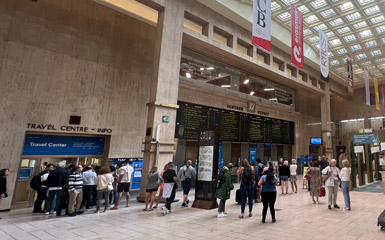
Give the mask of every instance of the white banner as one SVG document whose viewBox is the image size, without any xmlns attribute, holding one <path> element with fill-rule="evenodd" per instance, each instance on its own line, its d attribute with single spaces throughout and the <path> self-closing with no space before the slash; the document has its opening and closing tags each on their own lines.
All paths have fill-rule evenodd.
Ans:
<svg viewBox="0 0 385 240">
<path fill-rule="evenodd" d="M 357 153 L 363 153 L 364 151 L 364 147 L 362 146 L 354 146 L 354 152 Z"/>
<path fill-rule="evenodd" d="M 372 155 L 374 153 L 380 152 L 380 148 L 377 146 L 378 147 L 373 147 L 372 146 L 371 151 Z"/>
<path fill-rule="evenodd" d="M 253 17 L 252 42 L 253 44 L 262 48 L 269 52 L 271 51 L 271 0 L 253 0 Z"/>
<path fill-rule="evenodd" d="M 385 142 L 381 142 L 381 151 L 385 151 Z"/>
<path fill-rule="evenodd" d="M 328 38 L 326 34 L 320 30 L 319 29 L 320 51 L 320 63 L 321 79 L 327 82 L 329 82 L 329 71 L 328 52 Z"/>
</svg>

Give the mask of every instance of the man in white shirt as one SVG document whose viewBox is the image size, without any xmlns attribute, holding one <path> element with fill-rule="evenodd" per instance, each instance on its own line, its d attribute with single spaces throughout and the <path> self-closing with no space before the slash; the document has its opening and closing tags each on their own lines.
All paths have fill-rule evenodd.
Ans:
<svg viewBox="0 0 385 240">
<path fill-rule="evenodd" d="M 127 160 L 126 160 L 123 167 L 119 168 L 118 187 L 117 185 L 118 198 L 116 204 L 111 210 L 116 210 L 119 208 L 119 204 L 122 197 L 124 191 L 126 194 L 126 207 L 130 207 L 129 200 L 130 197 L 129 192 L 132 174 L 134 172 L 133 168 L 129 165 L 129 161 Z"/>
</svg>

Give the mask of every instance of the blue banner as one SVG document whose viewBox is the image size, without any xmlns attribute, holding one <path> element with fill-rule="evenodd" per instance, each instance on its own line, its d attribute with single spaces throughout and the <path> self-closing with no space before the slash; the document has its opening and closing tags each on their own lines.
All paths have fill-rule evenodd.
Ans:
<svg viewBox="0 0 385 240">
<path fill-rule="evenodd" d="M 222 155 L 222 141 L 219 142 L 218 158 L 218 166 L 219 170 L 221 168 L 223 168 L 224 164 L 223 158 Z"/>
<path fill-rule="evenodd" d="M 23 181 L 30 180 L 31 176 L 31 173 L 32 169 L 30 168 L 21 168 L 19 171 L 19 176 L 18 180 L 21 181 Z"/>
<path fill-rule="evenodd" d="M 353 138 L 353 143 L 356 144 L 373 144 L 377 143 L 378 145 L 380 142 L 379 135 L 378 133 L 375 133 L 371 134 L 364 134 L 354 135 Z"/>
<path fill-rule="evenodd" d="M 250 162 L 254 162 L 254 163 L 256 162 L 257 154 L 257 148 L 250 148 L 249 151 L 249 158 Z"/>
<path fill-rule="evenodd" d="M 104 151 L 105 137 L 94 137 L 72 136 L 52 135 L 32 134 L 28 134 L 27 133 L 23 151 L 23 156 L 87 156 L 96 156 L 103 155 Z"/>
</svg>

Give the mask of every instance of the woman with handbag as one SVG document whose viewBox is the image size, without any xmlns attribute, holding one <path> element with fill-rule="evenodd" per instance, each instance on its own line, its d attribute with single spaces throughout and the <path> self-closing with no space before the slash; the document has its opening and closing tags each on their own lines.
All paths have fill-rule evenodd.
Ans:
<svg viewBox="0 0 385 240">
<path fill-rule="evenodd" d="M 338 180 L 340 172 L 339 168 L 335 166 L 337 165 L 337 161 L 334 159 L 331 160 L 331 165 L 327 167 L 322 171 L 323 177 L 325 181 L 325 185 L 327 186 L 329 195 L 328 198 L 328 208 L 330 211 L 333 204 L 334 208 L 339 209 L 340 207 L 336 204 L 337 199 L 338 189 Z"/>
<path fill-rule="evenodd" d="M 313 161 L 312 163 L 312 167 L 307 171 L 309 172 L 311 176 L 310 185 L 310 195 L 314 204 L 319 203 L 320 190 L 321 184 L 320 170 L 318 161 Z M 316 202 L 314 198 L 314 197 L 316 197 Z"/>
<path fill-rule="evenodd" d="M 96 206 L 97 206 L 95 213 L 99 213 L 100 208 L 100 204 L 103 198 L 105 200 L 105 204 L 104 202 L 105 207 L 103 212 L 104 212 L 108 209 L 109 201 L 109 195 L 113 188 L 114 177 L 113 176 L 110 172 L 110 168 L 107 166 L 105 166 L 100 169 L 98 177 L 95 179 L 97 194 L 97 202 Z"/>
<path fill-rule="evenodd" d="M 265 223 L 268 208 L 270 208 L 271 218 L 272 216 L 272 222 L 274 223 L 276 222 L 275 213 L 275 203 L 277 195 L 276 187 L 277 183 L 277 177 L 270 172 L 268 167 L 263 168 L 263 175 L 259 181 L 258 183 L 261 188 L 261 194 L 263 206 L 262 219 L 262 223 Z"/>
<path fill-rule="evenodd" d="M 160 184 L 163 180 L 161 177 L 159 172 L 157 172 L 157 166 L 154 165 L 149 173 L 147 177 L 148 182 L 147 183 L 146 189 L 145 204 L 145 209 L 144 207 L 143 211 L 152 211 L 153 209 L 153 202 L 154 204 L 156 194 L 158 190 Z M 150 205 L 149 209 L 148 207 L 148 203 L 151 202 Z"/>
</svg>

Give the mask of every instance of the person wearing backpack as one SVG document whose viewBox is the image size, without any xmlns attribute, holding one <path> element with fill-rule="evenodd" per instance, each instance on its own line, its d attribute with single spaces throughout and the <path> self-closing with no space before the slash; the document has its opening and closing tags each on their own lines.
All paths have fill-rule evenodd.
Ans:
<svg viewBox="0 0 385 240">
<path fill-rule="evenodd" d="M 244 212 L 246 204 L 247 199 L 248 199 L 249 207 L 249 217 L 252 217 L 253 199 L 253 192 L 255 177 L 255 172 L 253 167 L 252 167 L 247 159 L 243 159 L 240 167 L 237 172 L 240 176 L 241 182 L 240 189 L 242 202 L 241 200 L 241 213 L 238 218 L 244 218 Z"/>
<path fill-rule="evenodd" d="M 42 211 L 42 205 L 43 201 L 45 201 L 47 193 L 48 187 L 47 189 L 47 184 L 46 182 L 50 172 L 54 171 L 54 165 L 50 163 L 46 165 L 46 169 L 42 171 L 36 176 L 32 179 L 31 184 L 31 188 L 37 191 L 37 197 L 35 201 L 34 206 L 33 212 L 34 214 L 41 213 L 45 213 L 45 211 Z"/>
<path fill-rule="evenodd" d="M 218 213 L 217 217 L 220 218 L 227 217 L 227 213 L 225 211 L 225 206 L 226 200 L 230 198 L 230 193 L 232 189 L 232 181 L 231 174 L 228 167 L 224 166 L 221 170 L 218 179 L 218 181 L 216 193 L 216 197 L 220 200 L 218 209 Z"/>
<path fill-rule="evenodd" d="M 255 203 L 259 202 L 260 204 L 261 200 L 261 190 L 258 184 L 259 181 L 262 175 L 263 169 L 264 169 L 264 165 L 261 163 L 261 159 L 257 158 L 256 162 L 255 173 L 255 195 L 254 193 L 255 199 L 254 197 Z"/>
<path fill-rule="evenodd" d="M 179 169 L 178 176 L 177 176 L 181 183 L 183 190 L 183 200 L 182 207 L 188 207 L 189 202 L 188 197 L 188 195 L 190 191 L 192 182 L 195 181 L 196 175 L 195 168 L 192 167 L 192 161 L 190 160 L 188 160 L 185 166 Z"/>
</svg>

